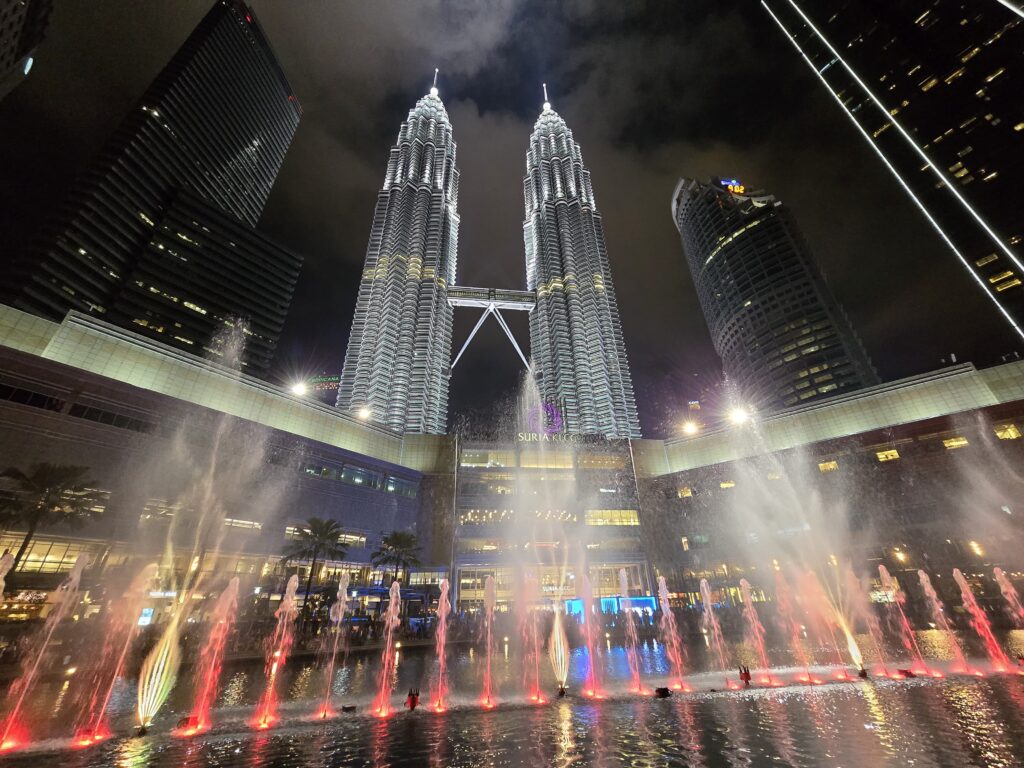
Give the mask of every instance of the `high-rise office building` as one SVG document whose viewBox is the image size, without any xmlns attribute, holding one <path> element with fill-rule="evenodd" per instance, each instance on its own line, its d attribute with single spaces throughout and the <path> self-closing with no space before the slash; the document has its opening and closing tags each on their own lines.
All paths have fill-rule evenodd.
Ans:
<svg viewBox="0 0 1024 768">
<path fill-rule="evenodd" d="M 640 438 L 639 421 L 600 214 L 596 205 L 590 175 L 582 160 L 581 149 L 563 119 L 546 102 L 532 132 L 526 158 L 524 239 L 525 243 L 527 288 L 536 292 L 536 306 L 530 316 L 531 361 L 541 398 L 560 407 L 564 432 L 576 434 L 599 434 L 611 438 Z"/>
<path fill-rule="evenodd" d="M 708 183 L 682 178 L 673 193 L 672 213 L 716 352 L 722 359 L 724 371 L 744 399 L 760 411 L 770 412 L 879 383 L 867 356 L 804 243 L 791 216 L 779 200 L 763 191 L 749 191 L 736 179 L 713 179 Z"/>
<path fill-rule="evenodd" d="M 33 66 L 36 49 L 44 38 L 52 8 L 52 0 L 0 0 L 0 100 L 4 97 L 28 76 Z"/>
<path fill-rule="evenodd" d="M 266 295 L 237 293 L 228 301 L 215 294 L 226 286 L 223 278 L 196 274 L 170 279 L 177 269 L 197 270 L 199 262 L 188 263 L 182 255 L 192 246 L 187 230 L 171 232 L 181 243 L 177 258 L 170 249 L 153 250 L 164 238 L 157 230 L 161 222 L 173 221 L 182 210 L 178 190 L 189 191 L 247 228 L 256 224 L 299 122 L 302 110 L 263 32 L 248 6 L 238 0 L 223 0 L 215 4 L 147 90 L 75 186 L 45 231 L 19 264 L 7 288 L 8 304 L 57 320 L 71 309 L 95 313 L 193 353 L 210 340 L 171 330 L 162 293 L 201 307 L 229 305 L 233 315 L 251 318 L 260 316 Z M 152 315 L 146 315 L 146 294 L 138 292 L 133 275 L 140 270 L 162 274 L 163 278 L 145 277 L 147 295 L 152 285 Z M 291 299 L 292 284 L 273 287 L 272 312 Z M 239 263 L 261 259 L 274 248 L 265 253 L 240 257 Z M 245 240 L 254 244 L 261 237 L 254 233 Z M 223 220 L 209 226 L 224 232 Z M 200 260 L 204 267 L 213 267 L 213 260 Z M 269 280 L 269 272 L 254 280 Z M 149 265 L 139 264 L 144 255 Z"/>
<path fill-rule="evenodd" d="M 224 329 L 235 329 L 244 334 L 242 371 L 262 378 L 268 373 L 287 314 L 303 260 L 253 228 L 196 195 L 182 190 L 164 205 L 164 215 L 153 225 L 150 241 L 136 257 L 121 289 L 117 292 L 106 315 L 108 320 L 184 350 L 216 360 L 224 353 L 224 342 L 233 335 Z"/>
<path fill-rule="evenodd" d="M 1024 338 L 1024 220 L 1020 213 L 1018 181 L 1024 171 L 1024 114 L 1020 95 L 1024 87 L 1024 13 L 1006 0 L 851 0 L 838 4 L 824 0 L 762 0 L 762 4 L 883 162 L 1020 338 Z"/>
<path fill-rule="evenodd" d="M 457 211 L 459 179 L 452 127 L 435 85 L 408 114 L 390 154 L 385 181 L 378 197 L 337 398 L 337 407 L 403 432 L 444 433 L 446 428 L 453 313 L 446 295 L 456 276 L 459 217 Z"/>
</svg>

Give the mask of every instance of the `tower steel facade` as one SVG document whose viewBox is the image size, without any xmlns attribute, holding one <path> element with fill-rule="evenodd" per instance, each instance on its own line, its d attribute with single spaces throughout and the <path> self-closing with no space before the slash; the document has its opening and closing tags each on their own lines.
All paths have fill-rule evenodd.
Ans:
<svg viewBox="0 0 1024 768">
<path fill-rule="evenodd" d="M 19 264 L 3 290 L 10 305 L 57 320 L 73 309 L 88 312 L 197 355 L 217 351 L 210 339 L 240 317 L 255 320 L 260 349 L 249 370 L 257 374 L 265 372 L 294 289 L 297 260 L 254 230 L 299 123 L 302 110 L 252 10 L 240 0 L 220 0 L 210 10 L 120 124 Z M 230 258 L 193 258 L 206 235 L 229 242 Z M 281 269 L 243 269 L 281 254 Z M 190 324 L 170 319 L 178 311 L 192 314 Z M 202 236 L 193 238 L 187 224 Z M 211 220 L 202 220 L 207 205 Z"/>
<path fill-rule="evenodd" d="M 561 407 L 565 433 L 600 434 L 610 438 L 640 438 L 639 422 L 600 214 L 596 206 L 590 174 L 583 162 L 580 147 L 563 119 L 546 103 L 535 125 L 526 158 L 524 233 L 527 287 L 536 293 L 536 306 L 529 318 L 532 365 L 541 398 Z"/>
<path fill-rule="evenodd" d="M 444 434 L 447 420 L 449 368 L 452 333 L 452 309 L 448 301 L 448 288 L 455 283 L 459 218 L 457 211 L 459 179 L 452 127 L 435 85 L 410 111 L 391 150 L 385 181 L 378 197 L 337 399 L 337 406 L 402 432 Z"/>
<path fill-rule="evenodd" d="M 878 383 L 877 377 L 844 312 L 832 294 L 785 207 L 775 197 L 763 192 L 749 192 L 737 180 L 713 179 L 709 184 L 682 178 L 673 195 L 672 212 L 714 346 L 722 360 L 725 373 L 745 400 L 765 412 L 821 399 Z"/>
<path fill-rule="evenodd" d="M 1016 334 L 1018 347 L 1024 336 L 1024 226 L 1020 214 L 1018 180 L 1024 170 L 1024 119 L 1020 96 L 1024 83 L 1024 22 L 1019 2 L 985 0 L 851 0 L 838 5 L 827 0 L 762 0 L 762 5 L 867 142 Z M 992 353 L 1006 352 L 1001 339 Z"/>
</svg>

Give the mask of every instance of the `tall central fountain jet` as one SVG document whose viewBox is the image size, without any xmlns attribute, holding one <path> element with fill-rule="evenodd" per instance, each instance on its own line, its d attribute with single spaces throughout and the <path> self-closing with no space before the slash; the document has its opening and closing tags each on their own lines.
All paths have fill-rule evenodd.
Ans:
<svg viewBox="0 0 1024 768">
<path fill-rule="evenodd" d="M 391 150 L 385 183 L 379 193 L 336 404 L 358 416 L 403 432 L 441 434 L 446 430 L 452 313 L 446 293 L 455 280 L 459 221 L 457 206 L 459 178 L 452 127 L 437 88 L 435 84 L 409 113 Z"/>
<path fill-rule="evenodd" d="M 581 151 L 565 121 L 550 107 L 546 91 L 543 111 L 535 124 L 526 158 L 527 172 L 524 182 L 525 212 L 524 230 L 527 288 L 536 292 L 536 306 L 529 319 L 533 371 L 541 398 L 560 407 L 565 432 L 571 434 L 599 434 L 611 438 L 640 438 L 640 427 L 600 214 L 597 209 L 589 173 L 582 161 Z"/>
</svg>

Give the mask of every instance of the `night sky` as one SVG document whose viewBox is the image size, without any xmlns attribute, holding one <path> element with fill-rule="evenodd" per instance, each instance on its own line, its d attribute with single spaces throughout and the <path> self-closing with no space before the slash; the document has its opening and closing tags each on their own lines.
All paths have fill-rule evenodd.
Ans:
<svg viewBox="0 0 1024 768">
<path fill-rule="evenodd" d="M 528 139 L 542 102 L 541 82 L 582 146 L 604 224 L 644 435 L 661 438 L 676 433 L 688 400 L 720 373 L 670 215 L 670 197 L 679 176 L 728 176 L 773 192 L 788 204 L 884 381 L 939 367 L 950 354 L 986 366 L 1014 346 L 1008 329 L 758 5 L 750 0 L 686 0 L 678 2 L 392 2 L 263 2 L 252 4 L 304 109 L 303 117 L 259 228 L 306 258 L 277 359 L 276 380 L 285 381 L 322 370 L 340 372 L 375 201 L 399 125 L 440 67 L 440 90 L 454 127 L 461 176 L 458 280 L 463 285 L 524 288 L 522 180 Z M 0 104 L 0 241 L 4 260 L 20 249 L 210 6 L 209 1 L 61 0 L 30 77 Z M 495 322 L 489 321 L 452 377 L 451 413 L 483 415 L 517 389 L 521 365 Z M 458 348 L 477 319 L 474 309 L 457 311 L 454 345 Z M 524 348 L 529 348 L 525 316 L 508 317 Z"/>
</svg>

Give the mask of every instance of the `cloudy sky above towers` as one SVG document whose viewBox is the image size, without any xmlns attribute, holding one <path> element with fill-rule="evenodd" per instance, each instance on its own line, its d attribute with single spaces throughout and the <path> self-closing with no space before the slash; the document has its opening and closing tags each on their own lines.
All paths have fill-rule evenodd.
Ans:
<svg viewBox="0 0 1024 768">
<path fill-rule="evenodd" d="M 375 200 L 399 124 L 440 67 L 439 87 L 454 126 L 461 172 L 459 282 L 468 285 L 520 288 L 524 285 L 522 181 L 528 137 L 540 109 L 542 81 L 582 147 L 601 210 L 645 436 L 672 435 L 690 398 L 719 372 L 670 216 L 670 197 L 678 176 L 726 175 L 776 193 L 791 209 L 884 380 L 937 368 L 944 357 L 990 364 L 1013 345 L 1009 333 L 755 1 L 741 0 L 439 2 L 285 2 L 253 0 L 255 11 L 306 111 L 261 222 L 262 229 L 307 259 L 277 358 L 281 380 L 321 370 L 340 371 Z M 31 77 L 0 104 L 0 239 L 7 253 L 25 241 L 209 7 L 209 0 L 58 2 Z M 520 371 L 516 357 L 495 323 L 489 322 L 455 372 L 452 384 L 453 414 L 484 411 L 515 389 Z M 460 346 L 477 318 L 463 309 L 456 318 L 455 344 Z M 525 318 L 510 318 L 522 344 L 529 344 Z"/>
</svg>

